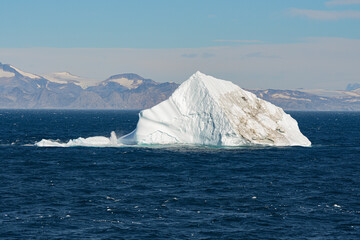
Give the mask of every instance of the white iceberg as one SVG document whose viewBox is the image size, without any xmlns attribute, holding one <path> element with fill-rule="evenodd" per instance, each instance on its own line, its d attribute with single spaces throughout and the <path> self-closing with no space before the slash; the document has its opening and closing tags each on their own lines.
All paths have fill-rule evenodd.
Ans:
<svg viewBox="0 0 360 240">
<path fill-rule="evenodd" d="M 69 140 L 68 142 L 64 143 L 58 141 L 43 139 L 40 141 L 35 143 L 36 146 L 41 147 L 72 147 L 76 146 L 95 147 L 117 147 L 122 146 L 122 144 L 118 142 L 118 140 L 114 131 L 110 133 L 112 134 L 109 138 L 102 136 L 98 136 L 86 138 L 82 138 L 82 137 L 75 139 Z"/>
<path fill-rule="evenodd" d="M 310 146 L 311 142 L 300 132 L 297 121 L 287 114 L 281 108 L 259 98 L 229 81 L 222 80 L 197 72 L 177 88 L 170 98 L 151 108 L 140 112 L 137 127 L 134 131 L 117 140 L 124 144 L 151 145 L 156 144 L 184 144 L 199 145 L 232 146 L 254 145 L 254 144 L 274 146 Z"/>
<path fill-rule="evenodd" d="M 222 80 L 197 72 L 177 88 L 170 98 L 151 108 L 140 112 L 137 128 L 132 132 L 118 139 L 113 131 L 110 138 L 99 136 L 87 138 L 81 138 L 70 140 L 66 143 L 44 139 L 34 145 L 42 147 L 65 147 L 78 146 L 101 147 L 117 147 L 133 145 L 157 145 L 168 144 L 224 146 L 242 146 L 257 145 L 280 146 L 310 146 L 311 142 L 300 132 L 297 121 L 278 107 L 257 97 L 253 94 L 228 81 Z"/>
</svg>

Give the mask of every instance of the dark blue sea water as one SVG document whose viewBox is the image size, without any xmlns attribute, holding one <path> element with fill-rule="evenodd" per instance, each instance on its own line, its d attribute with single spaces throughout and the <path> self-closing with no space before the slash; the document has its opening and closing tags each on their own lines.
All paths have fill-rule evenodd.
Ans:
<svg viewBox="0 0 360 240">
<path fill-rule="evenodd" d="M 301 131 L 314 143 L 311 148 L 293 147 L 274 148 L 270 147 L 247 147 L 234 149 L 187 147 L 157 148 L 92 148 L 82 147 L 60 148 L 40 148 L 32 145 L 43 138 L 66 140 L 80 137 L 109 136 L 114 129 L 119 137 L 135 128 L 137 121 L 137 112 L 111 111 L 62 111 L 44 110 L 40 111 L 0 110 L 0 239 L 7 239 L 360 239 L 360 113 L 328 112 L 291 112 L 292 116 L 298 120 Z"/>
</svg>

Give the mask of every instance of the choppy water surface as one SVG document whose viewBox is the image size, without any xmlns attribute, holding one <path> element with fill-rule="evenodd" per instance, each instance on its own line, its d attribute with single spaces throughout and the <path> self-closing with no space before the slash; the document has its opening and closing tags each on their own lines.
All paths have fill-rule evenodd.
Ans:
<svg viewBox="0 0 360 240">
<path fill-rule="evenodd" d="M 0 238 L 7 239 L 202 239 L 360 239 L 360 113 L 326 112 L 291 112 L 292 116 L 298 120 L 301 131 L 314 143 L 312 148 L 293 147 L 277 148 L 240 148 L 234 149 L 186 147 L 152 148 L 92 148 L 82 147 L 60 148 L 39 148 L 32 145 L 43 138 L 65 141 L 79 137 L 108 136 L 114 129 L 119 136 L 134 130 L 137 122 L 137 112 L 111 111 L 30 111 L 0 110 Z"/>
</svg>

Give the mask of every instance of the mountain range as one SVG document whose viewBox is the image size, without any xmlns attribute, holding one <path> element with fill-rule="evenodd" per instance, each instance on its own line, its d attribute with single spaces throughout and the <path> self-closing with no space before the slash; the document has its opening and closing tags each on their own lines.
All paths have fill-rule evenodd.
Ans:
<svg viewBox="0 0 360 240">
<path fill-rule="evenodd" d="M 46 76 L 42 76 L 29 73 L 20 70 L 13 66 L 0 63 L 0 108 L 7 109 L 21 108 L 22 109 L 141 109 L 148 108 L 168 98 L 178 86 L 178 84 L 169 82 L 163 83 L 159 83 L 132 73 L 115 75 L 95 85 L 87 85 L 86 79 L 67 73 L 56 73 Z"/>
<path fill-rule="evenodd" d="M 348 91 L 336 90 L 333 91 L 320 89 L 307 89 L 285 90 L 280 90 L 268 89 L 266 90 L 248 90 L 254 93 L 259 97 L 276 105 L 281 107 L 286 110 L 301 111 L 360 111 L 360 89 L 356 89 L 352 91 Z"/>
<path fill-rule="evenodd" d="M 127 73 L 114 75 L 103 81 L 99 82 L 73 75 L 67 72 L 54 73 L 43 76 L 25 72 L 13 66 L 0 63 L 0 108 L 5 109 L 144 109 L 149 108 L 167 99 L 179 85 L 172 82 L 159 83 L 150 79 L 146 79 L 134 73 Z M 298 89 L 294 90 L 258 89 L 245 89 L 254 93 L 259 97 L 287 110 L 308 111 L 360 111 L 360 84 L 356 83 L 347 85 L 346 90 L 333 91 L 320 89 Z"/>
</svg>

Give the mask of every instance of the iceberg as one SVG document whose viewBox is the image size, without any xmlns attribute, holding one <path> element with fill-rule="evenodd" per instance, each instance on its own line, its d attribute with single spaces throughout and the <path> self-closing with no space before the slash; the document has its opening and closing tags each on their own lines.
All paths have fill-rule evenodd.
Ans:
<svg viewBox="0 0 360 240">
<path fill-rule="evenodd" d="M 65 143 L 60 142 L 58 141 L 43 139 L 40 141 L 35 143 L 35 146 L 42 147 L 74 147 L 78 146 L 89 147 L 118 147 L 122 146 L 122 144 L 117 142 L 119 141 L 118 140 L 114 131 L 112 131 L 110 137 L 108 138 L 103 136 L 99 136 L 84 138 L 81 137 L 76 139 L 72 139 Z"/>
<path fill-rule="evenodd" d="M 118 139 L 119 143 L 130 145 L 184 144 L 197 145 L 230 146 L 265 145 L 272 146 L 310 146 L 311 142 L 300 132 L 297 121 L 279 107 L 259 98 L 254 94 L 244 90 L 231 82 L 214 78 L 198 71 L 187 80 L 180 85 L 168 99 L 153 107 L 140 112 L 137 127 L 133 132 Z"/>
<path fill-rule="evenodd" d="M 311 142 L 300 132 L 297 121 L 279 107 L 259 98 L 254 94 L 244 90 L 231 82 L 214 78 L 198 71 L 178 87 L 168 99 L 153 107 L 140 112 L 136 130 L 118 139 L 113 131 L 110 137 L 97 136 L 93 137 L 73 139 L 65 143 L 57 141 L 43 139 L 34 145 L 41 147 L 68 147 L 77 146 L 100 147 L 121 147 L 133 145 L 138 146 L 171 145 L 175 144 L 186 145 L 231 146 L 247 146 L 256 145 L 279 146 L 311 146 Z"/>
</svg>

